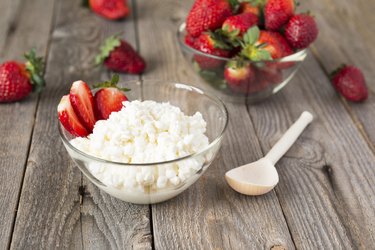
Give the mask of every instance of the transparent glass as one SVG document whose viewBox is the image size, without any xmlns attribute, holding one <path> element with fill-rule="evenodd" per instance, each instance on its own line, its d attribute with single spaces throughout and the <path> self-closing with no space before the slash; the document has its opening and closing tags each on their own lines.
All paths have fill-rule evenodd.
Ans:
<svg viewBox="0 0 375 250">
<path fill-rule="evenodd" d="M 204 53 L 193 48 L 185 44 L 185 39 L 186 31 L 184 22 L 179 27 L 177 33 L 177 40 L 180 48 L 186 60 L 192 67 L 195 72 L 204 80 L 202 85 L 197 85 L 217 95 L 223 100 L 233 102 L 242 102 L 246 100 L 250 103 L 259 102 L 281 90 L 293 77 L 306 57 L 307 53 L 306 49 L 297 52 L 286 57 L 275 60 L 269 61 L 253 62 L 249 61 L 256 75 L 255 80 L 249 82 L 245 82 L 240 85 L 234 85 L 227 82 L 224 75 L 224 68 L 229 59 Z"/>
<path fill-rule="evenodd" d="M 173 198 L 185 190 L 195 182 L 207 169 L 213 161 L 219 150 L 228 121 L 228 114 L 225 106 L 221 100 L 210 95 L 199 89 L 185 84 L 151 80 L 144 80 L 140 81 L 129 81 L 118 84 L 122 87 L 130 88 L 132 90 L 126 93 L 130 100 L 153 100 L 159 102 L 168 102 L 173 105 L 178 107 L 187 115 L 192 115 L 199 111 L 207 123 L 207 129 L 206 134 L 209 139 L 209 145 L 201 151 L 184 157 L 169 161 L 140 164 L 127 164 L 119 162 L 112 162 L 89 155 L 75 147 L 70 142 L 74 137 L 59 123 L 59 132 L 64 145 L 69 154 L 79 168 L 88 179 L 102 190 L 119 199 L 129 202 L 139 204 L 149 204 L 161 202 Z M 166 181 L 163 178 L 167 172 L 176 174 Z M 164 173 L 164 175 L 159 176 L 159 173 Z M 106 176 L 103 173 L 111 173 Z M 159 184 L 163 181 L 163 185 Z"/>
</svg>

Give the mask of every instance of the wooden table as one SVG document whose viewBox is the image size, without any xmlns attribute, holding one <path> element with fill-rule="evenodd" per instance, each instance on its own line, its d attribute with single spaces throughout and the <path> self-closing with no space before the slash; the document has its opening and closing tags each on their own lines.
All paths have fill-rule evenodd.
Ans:
<svg viewBox="0 0 375 250">
<path fill-rule="evenodd" d="M 162 204 L 147 206 L 133 205 L 118 200 L 100 191 L 85 178 L 70 159 L 58 136 L 56 107 L 61 96 L 66 93 L 74 80 L 83 79 L 90 83 L 109 78 L 109 73 L 102 69 L 92 70 L 91 65 L 99 44 L 106 36 L 124 30 L 124 37 L 136 47 L 147 60 L 149 66 L 147 72 L 141 76 L 122 75 L 122 79 L 177 79 L 188 83 L 200 81 L 187 64 L 178 49 L 175 36 L 176 27 L 185 17 L 193 1 L 156 0 L 130 1 L 133 15 L 125 21 L 109 22 L 82 8 L 77 0 L 23 0 L 0 0 L 0 59 L 21 59 L 22 53 L 34 46 L 47 58 L 46 78 L 47 86 L 42 94 L 31 96 L 22 102 L 0 105 L 0 212 L 0 249 L 54 249 L 63 248 L 82 249 L 280 249 L 375 249 L 375 83 L 375 48 L 375 17 L 372 12 L 375 7 L 375 1 L 355 0 L 333 0 L 305 1 L 301 8 L 314 11 L 320 30 L 320 35 L 296 77 L 277 95 L 258 105 L 227 104 L 230 114 L 230 123 L 219 157 L 199 181 L 178 197 Z M 316 119 L 277 166 L 280 176 L 280 182 L 273 192 L 260 197 L 246 197 L 231 190 L 224 181 L 223 174 L 231 168 L 261 158 L 304 109 L 315 113 Z M 370 98 L 362 104 L 352 104 L 339 97 L 329 83 L 328 72 L 343 62 L 355 64 L 364 71 L 370 90 Z"/>
</svg>

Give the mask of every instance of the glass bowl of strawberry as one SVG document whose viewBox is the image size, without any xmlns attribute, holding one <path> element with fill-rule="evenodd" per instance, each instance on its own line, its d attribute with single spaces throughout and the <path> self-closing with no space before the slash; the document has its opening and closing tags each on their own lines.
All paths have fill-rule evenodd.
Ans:
<svg viewBox="0 0 375 250">
<path fill-rule="evenodd" d="M 153 80 L 129 81 L 115 85 L 113 80 L 91 90 L 83 81 L 74 82 L 68 95 L 63 96 L 58 106 L 59 128 L 60 135 L 67 152 L 85 176 L 94 184 L 107 193 L 119 199 L 136 204 L 151 204 L 165 201 L 176 196 L 185 190 L 198 180 L 211 164 L 219 151 L 228 122 L 228 114 L 224 104 L 217 97 L 207 94 L 200 89 L 187 85 L 179 83 Z M 126 86 L 132 91 L 124 92 Z"/>
<path fill-rule="evenodd" d="M 180 48 L 184 56 L 210 90 L 216 90 L 223 99 L 231 101 L 241 101 L 245 99 L 249 102 L 259 101 L 279 91 L 290 81 L 307 55 L 306 48 L 317 38 L 318 30 L 314 17 L 308 14 L 297 14 L 294 0 L 239 1 L 217 0 L 196 0 L 189 12 L 185 22 L 178 27 L 177 40 Z"/>
</svg>

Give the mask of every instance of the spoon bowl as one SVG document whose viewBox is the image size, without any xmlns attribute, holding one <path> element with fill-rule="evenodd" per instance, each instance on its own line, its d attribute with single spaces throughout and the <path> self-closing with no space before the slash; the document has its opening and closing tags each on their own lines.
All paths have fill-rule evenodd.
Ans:
<svg viewBox="0 0 375 250">
<path fill-rule="evenodd" d="M 261 195 L 267 193 L 275 187 L 279 181 L 279 177 L 277 172 L 271 161 L 265 158 L 261 158 L 261 159 L 255 162 L 248 164 L 242 166 L 229 171 L 225 174 L 225 178 L 228 184 L 236 191 L 246 195 Z"/>
</svg>

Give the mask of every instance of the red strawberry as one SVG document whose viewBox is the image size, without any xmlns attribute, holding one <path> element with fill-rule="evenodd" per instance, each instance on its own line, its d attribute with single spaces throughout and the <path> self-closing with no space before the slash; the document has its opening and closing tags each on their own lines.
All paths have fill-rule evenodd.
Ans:
<svg viewBox="0 0 375 250">
<path fill-rule="evenodd" d="M 241 2 L 240 4 L 239 13 L 250 13 L 254 14 L 259 17 L 261 12 L 259 6 L 257 6 L 249 2 Z"/>
<path fill-rule="evenodd" d="M 268 83 L 277 84 L 281 83 L 283 79 L 283 76 L 281 70 L 277 67 L 280 65 L 276 64 L 272 65 L 273 64 L 266 64 L 264 67 L 260 68 L 257 69 L 257 81 L 262 82 L 266 82 L 268 85 Z"/>
<path fill-rule="evenodd" d="M 99 15 L 111 20 L 116 20 L 124 18 L 128 16 L 130 11 L 128 6 L 126 0 L 89 0 L 89 5 L 92 10 Z"/>
<path fill-rule="evenodd" d="M 215 34 L 211 32 L 206 32 L 208 33 L 203 33 L 196 39 L 194 44 L 194 48 L 204 53 L 211 55 L 228 58 L 231 54 L 230 47 L 223 42 L 218 39 L 215 39 Z M 211 58 L 207 56 L 197 54 L 193 56 L 199 65 L 201 69 L 214 69 L 219 67 L 223 65 L 225 61 L 219 59 Z"/>
<path fill-rule="evenodd" d="M 214 30 L 221 27 L 226 18 L 232 15 L 232 11 L 231 6 L 228 0 L 196 0 L 193 5 L 187 17 L 186 24 L 186 29 L 189 34 L 194 37 L 198 37 L 202 32 L 209 30 Z"/>
<path fill-rule="evenodd" d="M 83 137 L 88 135 L 89 133 L 87 129 L 81 124 L 73 109 L 72 104 L 71 106 L 69 95 L 64 95 L 66 96 L 63 96 L 57 108 L 58 113 L 58 117 L 60 121 L 67 131 L 76 136 L 78 136 Z"/>
<path fill-rule="evenodd" d="M 195 39 L 195 38 L 188 34 L 187 33 L 185 37 L 184 41 L 185 39 L 185 44 L 186 44 L 191 47 L 194 47 Z"/>
<path fill-rule="evenodd" d="M 93 97 L 91 91 L 89 87 L 85 82 L 81 81 L 77 81 L 72 84 L 69 95 L 71 106 L 72 104 L 73 109 L 79 120 L 85 127 L 89 132 L 92 132 L 94 125 L 96 121 L 94 113 L 94 104 Z"/>
<path fill-rule="evenodd" d="M 128 100 L 123 91 L 127 91 L 129 89 L 122 89 L 117 87 L 118 79 L 118 75 L 114 75 L 111 82 L 107 82 L 96 85 L 95 87 L 104 87 L 97 92 L 96 92 L 94 97 L 95 109 L 96 116 L 98 120 L 108 119 L 111 113 L 114 112 L 120 111 L 123 106 L 122 102 Z"/>
<path fill-rule="evenodd" d="M 243 37 L 243 43 L 241 43 L 242 48 L 240 54 L 243 57 L 255 62 L 262 61 L 268 61 L 273 60 L 269 51 L 263 48 L 265 45 L 258 42 L 260 36 L 260 32 L 261 32 L 257 26 L 252 26 L 254 27 L 249 28 Z"/>
<path fill-rule="evenodd" d="M 269 51 L 273 59 L 277 59 L 291 54 L 293 51 L 288 44 L 284 38 L 279 33 L 270 31 L 262 31 L 264 30 L 260 31 L 260 35 L 256 45 L 264 44 L 265 45 L 262 49 Z"/>
<path fill-rule="evenodd" d="M 229 61 L 225 67 L 224 74 L 224 76 L 227 82 L 227 85 L 235 92 L 246 94 L 252 92 L 251 86 L 254 82 L 255 78 L 255 73 L 253 68 L 249 62 L 244 61 L 240 59 L 234 59 Z"/>
<path fill-rule="evenodd" d="M 265 26 L 267 30 L 270 30 L 275 31 L 280 30 L 283 25 L 287 23 L 290 18 L 294 15 L 295 4 L 294 0 L 268 0 L 264 7 Z"/>
<path fill-rule="evenodd" d="M 306 48 L 317 38 L 318 34 L 318 28 L 314 18 L 307 14 L 299 14 L 292 17 L 287 24 L 285 28 L 285 36 L 290 45 L 298 49 Z"/>
<path fill-rule="evenodd" d="M 125 41 L 120 39 L 115 36 L 110 36 L 100 48 L 100 54 L 95 58 L 96 64 L 100 64 L 104 62 L 107 68 L 117 72 L 121 72 L 135 74 L 139 74 L 143 72 L 146 66 L 144 59 L 132 48 L 132 46 Z"/>
<path fill-rule="evenodd" d="M 348 101 L 358 102 L 366 100 L 368 96 L 368 92 L 364 76 L 361 71 L 357 67 L 353 66 L 348 66 L 344 65 L 332 73 L 331 81 L 333 85 L 339 93 L 345 97 Z"/>
<path fill-rule="evenodd" d="M 9 61 L 4 63 L 0 65 L 0 102 L 8 102 L 17 101 L 22 99 L 29 95 L 32 90 L 39 92 L 45 84 L 43 77 L 44 73 L 44 63 L 42 57 L 36 57 L 35 51 L 34 49 L 24 55 L 28 61 L 25 63 L 26 64 L 14 61 Z"/>
<path fill-rule="evenodd" d="M 244 13 L 237 15 L 228 17 L 224 22 L 222 26 L 222 30 L 231 37 L 236 36 L 234 37 L 238 36 L 242 37 L 245 32 L 251 27 L 258 24 L 259 18 L 258 20 L 258 16 L 252 13 Z"/>
</svg>

